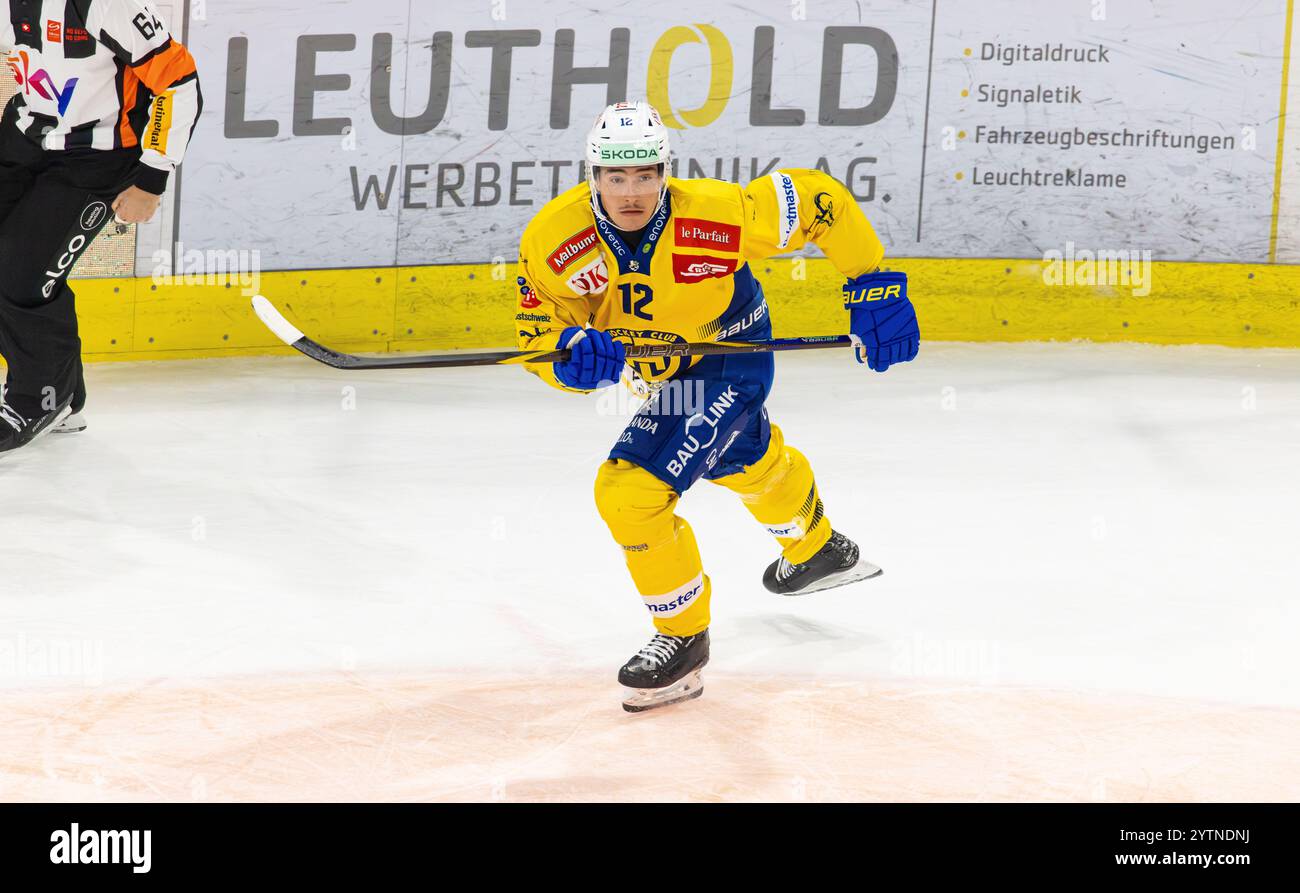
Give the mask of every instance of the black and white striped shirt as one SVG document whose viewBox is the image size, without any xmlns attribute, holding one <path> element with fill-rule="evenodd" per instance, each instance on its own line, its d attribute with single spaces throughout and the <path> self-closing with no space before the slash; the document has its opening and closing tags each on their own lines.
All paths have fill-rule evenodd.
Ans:
<svg viewBox="0 0 1300 893">
<path fill-rule="evenodd" d="M 146 0 L 0 0 L 9 7 L 8 21 L 0 21 L 0 50 L 19 86 L 15 99 L 18 129 L 48 152 L 82 149 L 106 150 L 139 147 L 142 167 L 135 183 L 150 192 L 164 192 L 169 175 L 182 160 L 203 103 L 194 60 L 185 47 L 173 39 L 164 21 Z"/>
</svg>

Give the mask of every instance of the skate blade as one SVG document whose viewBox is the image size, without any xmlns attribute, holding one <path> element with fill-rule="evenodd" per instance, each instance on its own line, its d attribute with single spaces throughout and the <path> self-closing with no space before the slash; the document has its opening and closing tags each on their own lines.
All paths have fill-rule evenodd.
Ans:
<svg viewBox="0 0 1300 893">
<path fill-rule="evenodd" d="M 697 668 L 672 685 L 657 689 L 643 689 L 625 688 L 624 710 L 631 713 L 637 713 L 667 706 L 700 697 L 703 693 L 702 672 Z"/>
<path fill-rule="evenodd" d="M 84 416 L 79 413 L 72 413 L 50 428 L 49 434 L 63 434 L 78 433 L 86 430 L 87 426 Z"/>
<path fill-rule="evenodd" d="M 884 573 L 881 568 L 863 559 L 859 559 L 857 563 L 848 569 L 829 576 L 806 588 L 793 592 L 783 594 L 788 597 L 797 597 L 844 586 L 855 582 L 880 576 Z"/>
</svg>

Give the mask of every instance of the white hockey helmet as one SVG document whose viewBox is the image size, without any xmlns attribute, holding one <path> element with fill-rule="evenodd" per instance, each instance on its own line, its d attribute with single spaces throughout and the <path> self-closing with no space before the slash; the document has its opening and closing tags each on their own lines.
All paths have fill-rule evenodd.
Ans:
<svg viewBox="0 0 1300 893">
<path fill-rule="evenodd" d="M 593 210 L 598 217 L 606 219 L 601 209 L 595 170 L 599 167 L 637 167 L 651 165 L 663 165 L 663 180 L 656 210 L 661 207 L 667 190 L 667 178 L 670 171 L 670 160 L 668 131 L 655 107 L 644 101 L 616 103 L 607 107 L 597 118 L 587 138 L 585 157 Z"/>
</svg>

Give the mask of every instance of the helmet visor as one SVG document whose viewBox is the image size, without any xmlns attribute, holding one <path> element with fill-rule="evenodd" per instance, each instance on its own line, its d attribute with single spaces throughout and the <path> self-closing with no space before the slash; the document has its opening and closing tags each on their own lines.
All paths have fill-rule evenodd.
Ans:
<svg viewBox="0 0 1300 893">
<path fill-rule="evenodd" d="M 597 168 L 595 172 L 596 185 L 600 193 L 612 197 L 625 197 L 654 196 L 659 194 L 662 188 L 664 179 L 657 166 L 636 169 L 620 168 Z"/>
</svg>

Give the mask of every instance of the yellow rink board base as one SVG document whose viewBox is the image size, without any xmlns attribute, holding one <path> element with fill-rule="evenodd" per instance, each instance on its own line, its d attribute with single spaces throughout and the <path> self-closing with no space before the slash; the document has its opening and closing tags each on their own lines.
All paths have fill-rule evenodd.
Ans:
<svg viewBox="0 0 1300 893">
<path fill-rule="evenodd" d="M 1237 347 L 1300 347 L 1300 266 L 1227 264 L 1153 263 L 1150 294 L 1136 297 L 1128 287 L 1047 285 L 1042 262 L 1034 260 L 960 259 L 891 259 L 889 267 L 907 271 L 924 341 L 1123 341 L 1162 344 L 1213 344 Z M 515 264 L 275 272 L 263 274 L 258 287 L 300 329 L 320 342 L 353 352 L 420 351 L 514 347 L 513 314 L 518 295 Z M 289 352 L 257 321 L 239 284 L 220 281 L 158 285 L 147 279 L 74 280 L 86 358 L 91 361 L 259 355 Z M 848 325 L 840 290 L 843 279 L 825 259 L 765 261 L 754 268 L 767 293 L 777 337 L 844 333 Z"/>
</svg>

